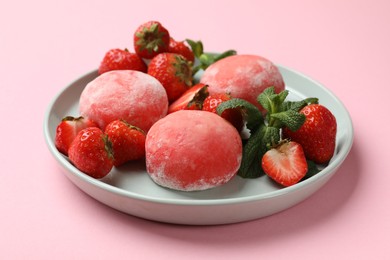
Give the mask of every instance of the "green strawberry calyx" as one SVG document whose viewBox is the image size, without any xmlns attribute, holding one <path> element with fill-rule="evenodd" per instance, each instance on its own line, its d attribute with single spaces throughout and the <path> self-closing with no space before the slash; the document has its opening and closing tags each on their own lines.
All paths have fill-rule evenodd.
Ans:
<svg viewBox="0 0 390 260">
<path fill-rule="evenodd" d="M 153 24 L 149 27 L 144 27 L 141 32 L 137 32 L 135 36 L 139 39 L 136 41 L 136 45 L 140 46 L 140 50 L 144 50 L 145 49 L 150 53 L 154 52 L 158 52 L 160 47 L 165 45 L 163 38 L 166 34 L 164 31 L 161 31 L 158 24 Z"/>
<path fill-rule="evenodd" d="M 242 162 L 239 170 L 238 175 L 244 178 L 256 178 L 262 176 L 264 173 L 260 163 L 263 156 L 269 149 L 282 141 L 281 132 L 282 127 L 286 127 L 293 131 L 297 131 L 303 124 L 306 118 L 304 114 L 299 113 L 300 109 L 309 104 L 318 103 L 318 98 L 309 98 L 299 101 L 287 101 L 286 99 L 289 93 L 288 89 L 275 94 L 274 87 L 269 87 L 262 92 L 257 98 L 258 103 L 267 111 L 264 117 L 259 109 L 255 106 L 247 101 L 242 99 L 236 98 L 221 103 L 217 108 L 217 113 L 220 115 L 227 109 L 240 107 L 246 121 L 246 126 L 250 134 L 249 138 L 243 140 L 243 153 Z M 316 167 L 311 167 L 311 174 L 316 171 Z"/>
<path fill-rule="evenodd" d="M 113 147 L 113 145 L 110 139 L 109 139 L 108 135 L 104 134 L 103 134 L 102 138 L 104 145 L 105 150 L 107 154 L 107 157 L 111 160 L 115 159 L 114 158 Z"/>
<path fill-rule="evenodd" d="M 175 76 L 177 77 L 189 87 L 190 86 L 192 86 L 192 69 L 189 62 L 184 58 L 180 55 L 175 55 L 175 62 L 172 64 L 175 69 Z"/>
</svg>

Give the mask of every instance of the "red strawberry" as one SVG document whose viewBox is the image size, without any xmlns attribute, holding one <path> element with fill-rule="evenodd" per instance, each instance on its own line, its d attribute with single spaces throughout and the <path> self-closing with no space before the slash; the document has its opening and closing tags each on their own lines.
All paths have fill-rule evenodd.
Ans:
<svg viewBox="0 0 390 260">
<path fill-rule="evenodd" d="M 265 173 L 272 179 L 278 183 L 284 186 L 290 186 L 300 181 L 306 174 L 308 170 L 308 166 L 307 163 L 302 146 L 299 143 L 291 141 L 292 142 L 283 142 L 275 148 L 272 148 L 265 153 L 262 158 L 261 165 Z"/>
<path fill-rule="evenodd" d="M 112 145 L 107 136 L 102 130 L 96 127 L 89 127 L 80 131 L 72 143 L 69 149 L 69 158 L 72 163 L 81 171 L 94 178 L 98 179 L 102 178 L 108 174 L 112 170 L 113 165 Z"/>
<path fill-rule="evenodd" d="M 301 144 L 305 153 L 306 157 L 316 163 L 321 164 L 327 163 L 332 157 L 334 153 L 336 140 L 337 123 L 334 116 L 325 106 L 318 104 L 311 104 L 301 109 L 300 113 L 303 113 L 306 117 L 304 124 L 295 132 L 288 129 L 283 129 L 283 134 L 284 138 L 288 138 Z"/>
<path fill-rule="evenodd" d="M 208 86 L 202 83 L 198 83 L 189 89 L 180 97 L 171 104 L 168 109 L 168 113 L 172 113 L 181 110 L 202 110 L 203 103 L 205 99 L 208 95 Z"/>
<path fill-rule="evenodd" d="M 160 22 L 154 21 L 149 21 L 139 26 L 136 31 L 134 35 L 134 45 L 135 51 L 140 57 L 148 59 L 152 58 L 158 54 L 164 52 L 168 51 L 169 42 L 170 40 L 170 36 L 168 30 L 162 26 Z"/>
<path fill-rule="evenodd" d="M 227 94 L 223 93 L 219 94 L 217 94 L 209 95 L 204 101 L 203 106 L 203 110 L 215 113 L 217 113 L 217 109 L 218 105 L 222 103 L 231 99 L 231 96 Z M 241 131 L 243 127 L 244 123 L 242 114 L 240 109 L 239 108 L 235 108 L 233 109 L 228 109 L 224 111 L 221 115 L 224 119 L 228 121 L 239 131 Z"/>
<path fill-rule="evenodd" d="M 142 159 L 145 155 L 145 140 L 146 136 L 143 130 L 137 127 L 130 125 L 123 120 L 116 120 L 108 124 L 105 130 L 105 132 L 112 143 L 113 152 L 114 156 L 114 166 L 118 166 L 123 164 L 128 161 Z"/>
<path fill-rule="evenodd" d="M 174 40 L 171 36 L 169 44 L 168 52 L 172 53 L 176 53 L 181 55 L 191 62 L 194 63 L 195 57 L 193 52 L 190 47 L 186 45 L 184 41 L 178 41 Z"/>
<path fill-rule="evenodd" d="M 105 55 L 101 63 L 98 71 L 99 75 L 104 73 L 108 71 L 117 70 L 135 70 L 143 72 L 147 72 L 147 67 L 145 63 L 138 55 L 134 53 L 130 53 L 127 49 L 121 50 L 123 49 L 110 49 Z"/>
<path fill-rule="evenodd" d="M 56 128 L 55 145 L 58 150 L 65 155 L 68 155 L 68 150 L 72 142 L 75 138 L 78 133 L 83 129 L 94 126 L 97 127 L 97 124 L 91 120 L 81 117 L 76 117 L 68 116 L 63 118 Z"/>
<path fill-rule="evenodd" d="M 192 86 L 192 72 L 191 67 L 188 61 L 182 56 L 178 54 L 170 53 L 161 53 L 154 57 L 150 62 L 148 68 L 148 74 L 158 79 L 165 89 L 167 93 L 169 102 L 173 102 L 178 98 L 188 89 Z"/>
</svg>

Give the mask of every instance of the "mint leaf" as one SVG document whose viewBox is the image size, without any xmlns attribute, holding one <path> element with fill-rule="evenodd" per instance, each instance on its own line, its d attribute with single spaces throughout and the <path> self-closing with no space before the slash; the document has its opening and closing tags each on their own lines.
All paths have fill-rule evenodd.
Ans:
<svg viewBox="0 0 390 260">
<path fill-rule="evenodd" d="M 287 97 L 289 93 L 289 91 L 288 90 L 284 90 L 282 91 L 274 97 L 273 102 L 274 102 L 274 106 L 277 107 L 278 112 L 279 111 L 281 107 L 281 106 Z"/>
<path fill-rule="evenodd" d="M 278 143 L 279 143 L 280 139 L 281 139 L 280 134 L 280 129 L 277 127 L 270 126 L 266 126 L 265 132 L 262 140 L 263 144 L 263 148 L 262 152 L 263 154 L 270 149 L 270 147 Z"/>
<path fill-rule="evenodd" d="M 317 166 L 313 161 L 309 160 L 307 160 L 308 168 L 308 170 L 306 174 L 302 179 L 301 181 L 305 180 L 315 175 L 320 172 L 320 168 L 319 170 Z"/>
<path fill-rule="evenodd" d="M 234 50 L 230 50 L 226 51 L 214 57 L 214 62 L 215 62 L 222 59 L 227 57 L 229 56 L 233 56 L 237 54 L 238 53 Z"/>
<path fill-rule="evenodd" d="M 246 122 L 246 127 L 249 129 L 251 133 L 255 132 L 260 125 L 264 124 L 263 116 L 257 107 L 247 101 L 243 99 L 235 98 L 233 98 L 229 100 L 221 103 L 217 108 L 217 112 L 220 116 L 226 109 L 236 108 L 240 107 L 244 117 L 244 118 L 247 123 Z"/>
<path fill-rule="evenodd" d="M 229 50 L 222 53 L 218 54 L 205 53 L 204 50 L 203 43 L 200 41 L 196 41 L 189 39 L 184 40 L 190 45 L 192 51 L 199 62 L 194 65 L 192 69 L 192 75 L 195 75 L 200 69 L 205 70 L 212 64 L 219 60 L 229 56 L 235 55 L 238 53 L 234 50 Z"/>
<path fill-rule="evenodd" d="M 203 55 L 203 45 L 201 41 L 195 41 L 188 39 L 186 39 L 186 41 L 190 46 L 193 52 L 195 57 L 198 58 L 199 58 L 202 53 Z"/>
<path fill-rule="evenodd" d="M 287 110 L 287 111 L 276 113 L 270 115 L 272 119 L 277 119 L 273 125 L 273 126 L 277 127 L 281 127 L 285 126 L 291 130 L 293 131 L 297 131 L 302 125 L 305 121 L 306 118 L 305 115 L 293 110 Z"/>
<path fill-rule="evenodd" d="M 259 177 L 264 174 L 261 165 L 261 160 L 263 156 L 268 150 L 270 146 L 280 141 L 280 132 L 278 128 L 261 125 L 248 140 L 244 147 L 243 152 L 242 162 L 239 170 L 238 175 L 244 178 L 255 178 Z"/>
<path fill-rule="evenodd" d="M 255 178 L 259 177 L 264 174 L 264 173 L 260 164 L 261 159 L 263 153 L 261 147 L 262 142 L 261 141 L 264 135 L 266 126 L 263 125 L 259 128 L 252 134 L 243 148 L 242 161 L 238 173 L 238 175 L 244 178 Z"/>
<path fill-rule="evenodd" d="M 273 109 L 273 102 L 274 98 L 278 95 L 275 94 L 274 87 L 268 87 L 270 88 L 266 88 L 257 98 L 257 101 L 260 103 L 262 107 L 270 113 L 272 113 Z"/>
<path fill-rule="evenodd" d="M 283 111 L 289 110 L 300 111 L 301 109 L 309 104 L 317 104 L 318 102 L 318 98 L 314 98 L 310 97 L 300 101 L 287 101 L 283 103 L 282 108 Z"/>
<path fill-rule="evenodd" d="M 273 123 L 272 119 L 270 116 L 275 113 L 277 113 L 281 111 L 284 111 L 283 106 L 285 100 L 288 95 L 288 90 L 284 90 L 282 91 L 278 94 L 275 93 L 275 91 L 274 87 L 269 87 L 264 90 L 257 98 L 257 100 L 268 113 L 267 112 L 266 119 L 272 127 Z"/>
</svg>

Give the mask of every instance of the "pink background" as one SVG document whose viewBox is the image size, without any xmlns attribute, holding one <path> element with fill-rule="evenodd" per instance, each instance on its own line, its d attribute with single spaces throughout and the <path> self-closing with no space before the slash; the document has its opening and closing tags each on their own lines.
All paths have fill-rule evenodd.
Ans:
<svg viewBox="0 0 390 260">
<path fill-rule="evenodd" d="M 0 224 L 0 259 L 90 259 L 177 259 L 261 259 L 390 259 L 388 236 L 390 230 L 389 185 L 390 179 L 388 125 L 390 38 L 390 1 L 247 1 L 142 1 L 138 3 L 127 1 L 35 1 L 0 3 L 0 113 L 1 117 L 0 176 L 1 219 Z M 299 205 L 270 217 L 240 224 L 204 227 L 169 225 L 139 219 L 116 211 L 95 201 L 72 184 L 59 170 L 44 141 L 43 134 L 43 120 L 47 107 L 54 96 L 72 81 L 97 67 L 105 51 L 113 47 L 132 48 L 132 35 L 138 25 L 149 20 L 160 20 L 177 39 L 201 39 L 207 51 L 221 51 L 233 48 L 240 53 L 258 54 L 304 73 L 324 84 L 341 99 L 351 114 L 355 130 L 354 145 L 348 158 L 335 176 L 319 191 Z"/>
</svg>

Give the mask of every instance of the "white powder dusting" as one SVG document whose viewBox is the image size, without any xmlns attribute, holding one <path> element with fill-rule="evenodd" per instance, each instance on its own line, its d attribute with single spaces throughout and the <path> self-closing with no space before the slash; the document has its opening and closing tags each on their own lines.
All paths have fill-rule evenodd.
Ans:
<svg viewBox="0 0 390 260">
<path fill-rule="evenodd" d="M 146 156 L 147 170 L 153 181 L 160 185 L 171 189 L 187 191 L 204 190 L 224 184 L 234 177 L 238 169 L 241 162 L 241 150 L 236 149 L 241 146 L 241 140 L 236 130 L 229 124 L 217 115 L 208 112 L 196 111 L 180 111 L 169 115 L 155 124 L 150 130 L 147 135 L 146 144 Z M 228 163 L 219 161 L 218 157 L 229 158 Z M 214 155 L 210 158 L 210 152 Z M 206 171 L 214 171 L 218 171 L 210 173 Z M 219 147 L 223 143 L 223 148 Z"/>
</svg>

